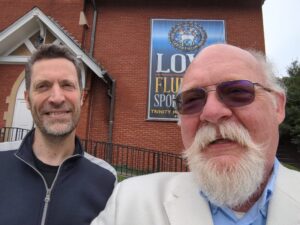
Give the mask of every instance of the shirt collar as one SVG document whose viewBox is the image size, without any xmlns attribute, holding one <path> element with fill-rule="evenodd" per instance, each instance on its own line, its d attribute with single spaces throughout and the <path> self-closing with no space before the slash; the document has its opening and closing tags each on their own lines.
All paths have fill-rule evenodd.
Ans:
<svg viewBox="0 0 300 225">
<path fill-rule="evenodd" d="M 270 199 L 273 193 L 276 179 L 278 172 L 279 166 L 279 162 L 277 158 L 276 157 L 274 162 L 273 169 L 273 170 L 268 182 L 262 195 L 258 201 L 258 207 L 263 216 L 266 217 L 267 213 L 267 206 Z"/>
</svg>

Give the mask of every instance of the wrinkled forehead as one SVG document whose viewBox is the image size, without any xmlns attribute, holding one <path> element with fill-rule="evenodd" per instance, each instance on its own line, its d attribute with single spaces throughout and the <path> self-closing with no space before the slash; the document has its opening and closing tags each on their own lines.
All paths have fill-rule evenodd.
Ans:
<svg viewBox="0 0 300 225">
<path fill-rule="evenodd" d="M 262 75 L 262 69 L 256 59 L 248 52 L 237 47 L 232 46 L 228 45 L 223 45 L 221 44 L 208 47 L 201 51 L 196 57 L 190 65 L 185 74 L 182 85 L 182 90 L 186 90 L 194 87 L 201 86 L 206 86 L 211 85 L 225 81 L 232 80 L 246 79 L 255 82 L 261 82 L 264 78 Z"/>
<path fill-rule="evenodd" d="M 63 76 L 67 75 L 74 76 L 74 79 L 78 78 L 77 77 L 77 71 L 75 66 L 72 62 L 67 59 L 63 58 L 52 58 L 50 59 L 42 59 L 35 62 L 32 67 L 32 80 L 34 76 L 35 77 L 51 76 L 52 73 L 59 73 Z"/>
</svg>

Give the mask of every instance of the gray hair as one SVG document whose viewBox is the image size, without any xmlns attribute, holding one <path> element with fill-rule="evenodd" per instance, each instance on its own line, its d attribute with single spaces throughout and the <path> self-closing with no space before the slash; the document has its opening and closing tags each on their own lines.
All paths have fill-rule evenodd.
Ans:
<svg viewBox="0 0 300 225">
<path fill-rule="evenodd" d="M 73 63 L 76 69 L 80 90 L 82 90 L 82 86 L 81 71 L 83 70 L 83 66 L 81 60 L 78 59 L 66 46 L 54 44 L 44 44 L 39 47 L 37 51 L 33 53 L 25 67 L 25 80 L 26 90 L 30 89 L 31 78 L 32 72 L 32 68 L 35 62 L 45 59 L 50 59 L 63 58 L 68 60 Z"/>
<path fill-rule="evenodd" d="M 287 90 L 284 84 L 279 78 L 275 76 L 273 63 L 267 59 L 265 55 L 261 52 L 256 50 L 250 49 L 252 50 L 248 50 L 248 51 L 256 60 L 258 64 L 262 70 L 266 80 L 266 84 L 269 86 L 267 87 L 273 90 L 273 91 L 285 94 Z"/>
</svg>

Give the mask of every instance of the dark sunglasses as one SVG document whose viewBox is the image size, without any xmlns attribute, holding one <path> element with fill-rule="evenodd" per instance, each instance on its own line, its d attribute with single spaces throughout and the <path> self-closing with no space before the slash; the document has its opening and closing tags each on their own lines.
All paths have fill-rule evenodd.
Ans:
<svg viewBox="0 0 300 225">
<path fill-rule="evenodd" d="M 263 86 L 263 85 L 246 80 L 234 80 L 232 81 L 228 81 L 216 84 L 216 90 L 207 90 L 203 87 L 195 88 L 179 93 L 176 98 L 176 103 L 177 111 L 181 114 L 192 114 L 201 112 L 206 104 L 208 92 L 212 91 L 216 91 L 219 99 L 224 104 L 229 107 L 239 107 L 247 105 L 253 102 L 255 98 L 255 86 L 261 87 L 264 90 L 271 92 L 272 90 Z M 212 84 L 208 86 L 213 86 Z"/>
</svg>

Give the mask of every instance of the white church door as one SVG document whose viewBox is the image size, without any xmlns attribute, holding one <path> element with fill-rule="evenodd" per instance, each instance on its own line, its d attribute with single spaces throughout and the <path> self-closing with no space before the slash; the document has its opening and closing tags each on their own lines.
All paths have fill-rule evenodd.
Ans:
<svg viewBox="0 0 300 225">
<path fill-rule="evenodd" d="M 24 96 L 25 86 L 25 79 L 24 79 L 19 87 L 17 94 L 16 99 L 15 105 L 13 118 L 12 127 L 27 129 L 29 130 L 33 128 L 33 121 L 31 113 L 27 108 L 26 103 Z"/>
</svg>

